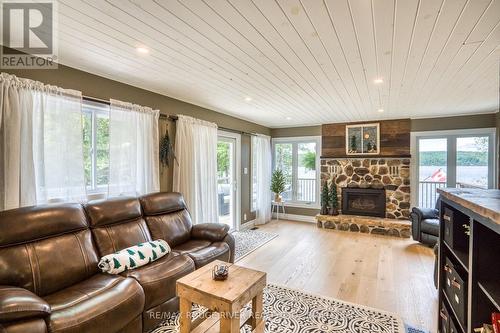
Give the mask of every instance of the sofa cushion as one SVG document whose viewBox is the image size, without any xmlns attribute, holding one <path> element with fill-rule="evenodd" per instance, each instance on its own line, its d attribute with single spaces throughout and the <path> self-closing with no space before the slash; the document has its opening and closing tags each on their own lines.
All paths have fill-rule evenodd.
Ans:
<svg viewBox="0 0 500 333">
<path fill-rule="evenodd" d="M 80 204 L 55 204 L 20 208 L 0 212 L 0 285 L 9 285 L 26 289 L 40 296 L 49 294 L 83 280 L 96 273 L 98 256 L 92 241 L 84 210 Z"/>
<path fill-rule="evenodd" d="M 48 327 L 51 332 L 75 332 L 97 333 L 105 331 L 110 333 L 117 332 L 142 313 L 144 306 L 144 293 L 140 285 L 133 279 L 102 274 L 97 274 L 88 279 L 56 293 L 46 296 L 45 300 L 50 304 L 52 312 L 48 320 Z"/>
<path fill-rule="evenodd" d="M 156 215 L 161 215 L 175 212 L 187 209 L 185 202 L 181 194 L 177 192 L 161 192 L 159 193 L 153 193 L 145 195 L 140 198 L 141 205 L 143 209 L 145 215 L 151 216 Z"/>
<path fill-rule="evenodd" d="M 0 285 L 7 285 L 20 287 L 28 290 L 39 296 L 50 294 L 84 280 L 98 272 L 97 264 L 98 260 L 98 254 L 93 244 L 91 234 L 88 229 L 84 229 L 33 242 L 27 244 L 0 248 Z"/>
<path fill-rule="evenodd" d="M 143 196 L 140 200 L 144 213 L 144 217 L 153 239 L 164 239 L 172 248 L 187 241 L 191 238 L 192 221 L 181 194 L 175 193 L 155 193 Z"/>
<path fill-rule="evenodd" d="M 99 227 L 136 219 L 141 217 L 141 209 L 140 204 L 137 198 L 121 197 L 92 201 L 85 205 L 85 209 L 90 219 L 90 225 L 93 227 Z"/>
<path fill-rule="evenodd" d="M 228 262 L 230 258 L 230 249 L 228 244 L 224 242 L 216 242 L 204 247 L 195 247 L 194 244 L 190 244 L 190 246 L 181 246 L 182 250 L 179 251 L 188 255 L 194 260 L 196 268 L 197 269 L 215 260 L 220 260 Z M 191 246 L 192 250 L 187 249 Z M 196 242 L 197 241 L 192 241 L 188 243 Z M 178 248 L 175 248 L 174 251 L 178 250 Z"/>
<path fill-rule="evenodd" d="M 27 207 L 3 211 L 0 212 L 0 248 L 34 241 L 88 228 L 87 221 L 81 204 L 61 204 L 59 205 L 43 205 Z"/>
<path fill-rule="evenodd" d="M 142 217 L 141 208 L 138 199 L 134 198 L 113 198 L 113 199 L 93 201 L 84 206 L 89 218 L 89 224 L 101 257 L 138 244 L 144 242 L 151 241 L 152 239 L 146 224 Z"/>
<path fill-rule="evenodd" d="M 172 248 L 172 252 L 173 251 L 179 254 L 186 254 L 203 249 L 211 245 L 211 242 L 206 240 L 191 240 Z"/>
<path fill-rule="evenodd" d="M 134 270 L 124 272 L 122 275 L 133 278 L 139 282 L 143 289 L 145 294 L 145 310 L 149 309 L 163 303 L 176 296 L 176 281 L 181 277 L 195 270 L 195 266 L 193 260 L 189 257 L 185 255 L 179 255 L 172 253 L 152 263 Z"/>
<path fill-rule="evenodd" d="M 439 224 L 439 219 L 425 219 L 421 221 L 420 230 L 422 233 L 431 234 L 429 235 L 439 236 L 439 228 L 440 222 Z"/>
</svg>

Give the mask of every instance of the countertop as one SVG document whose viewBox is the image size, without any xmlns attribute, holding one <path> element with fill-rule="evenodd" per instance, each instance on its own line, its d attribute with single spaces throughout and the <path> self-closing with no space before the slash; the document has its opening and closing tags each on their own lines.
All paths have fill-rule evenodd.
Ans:
<svg viewBox="0 0 500 333">
<path fill-rule="evenodd" d="M 495 223 L 500 224 L 500 190 L 490 189 L 480 189 L 458 188 L 439 188 L 437 190 L 440 195 L 474 212 L 479 215 L 491 220 Z"/>
</svg>

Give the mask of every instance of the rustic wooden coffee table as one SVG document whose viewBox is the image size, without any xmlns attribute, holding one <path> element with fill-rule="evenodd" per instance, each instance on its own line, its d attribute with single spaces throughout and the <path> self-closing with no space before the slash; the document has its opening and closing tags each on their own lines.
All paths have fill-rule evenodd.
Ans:
<svg viewBox="0 0 500 333">
<path fill-rule="evenodd" d="M 240 311 L 248 302 L 252 301 L 252 315 L 245 323 L 250 323 L 254 332 L 264 332 L 263 307 L 263 290 L 266 284 L 266 273 L 219 261 L 215 261 L 177 280 L 176 286 L 177 294 L 180 299 L 180 333 L 187 333 L 193 330 L 197 332 L 216 332 L 220 321 L 220 333 L 235 333 L 240 331 Z M 213 316 L 203 321 L 191 321 L 191 312 L 193 303 L 204 306 L 219 316 Z M 216 281 L 212 279 L 212 267 L 226 263 L 229 267 L 229 275 L 226 281 Z"/>
</svg>

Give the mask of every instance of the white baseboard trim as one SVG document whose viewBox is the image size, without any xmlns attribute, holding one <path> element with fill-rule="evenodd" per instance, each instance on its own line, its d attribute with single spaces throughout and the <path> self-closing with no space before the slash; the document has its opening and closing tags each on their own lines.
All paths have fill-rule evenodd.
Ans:
<svg viewBox="0 0 500 333">
<path fill-rule="evenodd" d="M 245 223 L 240 225 L 239 230 L 240 231 L 248 230 L 254 227 L 255 225 L 255 219 L 253 220 L 251 220 Z"/>
<path fill-rule="evenodd" d="M 280 213 L 279 215 L 279 219 L 296 221 L 314 223 L 316 223 L 316 220 L 314 216 L 310 216 L 293 214 L 284 214 Z M 273 213 L 272 217 L 275 219 L 277 218 L 276 213 Z"/>
</svg>

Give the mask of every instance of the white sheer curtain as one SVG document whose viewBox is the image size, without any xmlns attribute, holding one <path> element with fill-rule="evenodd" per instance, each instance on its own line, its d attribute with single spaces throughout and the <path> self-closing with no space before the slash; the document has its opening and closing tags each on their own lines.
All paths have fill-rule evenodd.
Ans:
<svg viewBox="0 0 500 333">
<path fill-rule="evenodd" d="M 0 77 L 0 211 L 23 206 L 60 201 L 86 201 L 86 196 L 83 157 L 82 122 L 82 97 L 80 92 L 67 90 L 7 74 L 1 72 Z"/>
<path fill-rule="evenodd" d="M 217 125 L 212 123 L 186 116 L 180 115 L 177 121 L 176 126 L 175 153 L 179 164 L 174 164 L 173 190 L 182 193 L 189 209 L 194 223 L 218 222 L 217 197 Z"/>
<path fill-rule="evenodd" d="M 130 195 L 136 196 L 159 191 L 159 139 L 158 128 L 159 110 L 154 110 L 150 108 L 111 99 L 110 108 L 109 133 L 109 162 L 109 177 L 108 196 Z"/>
<path fill-rule="evenodd" d="M 256 159 L 255 164 L 256 181 L 255 179 L 257 201 L 256 199 L 256 217 L 255 224 L 265 224 L 271 220 L 271 202 L 272 198 L 270 189 L 272 168 L 271 143 L 269 136 L 259 135 L 255 136 L 252 136 L 252 150 L 253 148 L 252 156 Z"/>
</svg>

